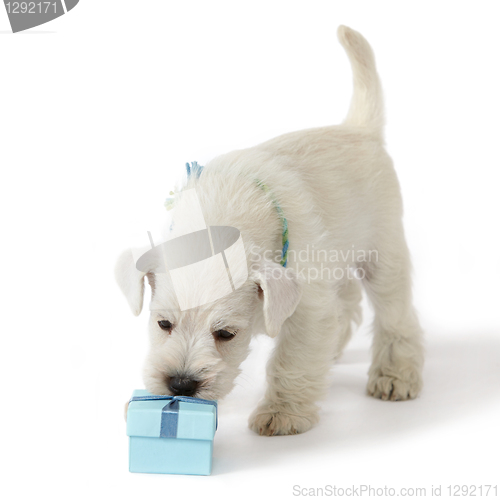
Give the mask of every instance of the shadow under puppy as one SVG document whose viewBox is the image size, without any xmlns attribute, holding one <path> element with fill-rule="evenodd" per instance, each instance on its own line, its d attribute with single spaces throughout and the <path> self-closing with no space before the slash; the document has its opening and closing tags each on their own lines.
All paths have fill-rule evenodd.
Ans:
<svg viewBox="0 0 500 500">
<path fill-rule="evenodd" d="M 373 348 L 367 388 L 368 394 L 386 400 L 404 400 L 416 397 L 422 386 L 421 372 L 423 364 L 422 332 L 412 305 L 410 272 L 411 265 L 402 224 L 402 204 L 398 182 L 392 163 L 383 146 L 383 110 L 382 93 L 372 51 L 366 40 L 354 30 L 340 25 L 338 36 L 350 59 L 354 77 L 354 92 L 348 116 L 342 124 L 287 134 L 254 147 L 225 154 L 211 161 L 200 176 L 191 176 L 183 190 L 195 189 L 208 226 L 230 225 L 240 229 L 248 265 L 248 279 L 236 291 L 208 304 L 181 311 L 168 273 L 155 273 L 154 269 L 139 271 L 129 250 L 117 262 L 116 277 L 134 313 L 139 314 L 142 308 L 145 276 L 152 287 L 151 315 L 149 324 L 150 346 L 144 369 L 144 382 L 148 391 L 158 394 L 183 394 L 209 399 L 221 399 L 232 389 L 241 363 L 247 356 L 252 335 L 263 330 L 277 341 L 267 368 L 267 389 L 263 399 L 249 419 L 249 427 L 262 435 L 283 435 L 305 432 L 319 420 L 317 403 L 326 393 L 328 371 L 350 337 L 352 323 L 360 321 L 361 284 L 375 309 Z M 287 232 L 288 253 L 283 250 L 285 228 Z M 280 261 L 283 252 L 287 258 L 286 269 Z M 176 218 L 170 237 L 176 237 Z"/>
</svg>

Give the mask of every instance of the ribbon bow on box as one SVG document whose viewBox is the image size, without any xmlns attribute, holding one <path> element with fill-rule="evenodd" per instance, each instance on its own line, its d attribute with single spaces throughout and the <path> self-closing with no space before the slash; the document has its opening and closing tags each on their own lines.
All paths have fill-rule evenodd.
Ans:
<svg viewBox="0 0 500 500">
<path fill-rule="evenodd" d="M 168 403 L 162 408 L 161 417 L 161 422 L 160 437 L 163 438 L 176 438 L 177 436 L 179 406 L 179 402 L 211 405 L 215 407 L 216 413 L 216 429 L 218 420 L 217 407 L 217 401 L 208 400 L 186 396 L 154 395 L 148 395 L 146 396 L 135 396 L 130 399 L 129 403 L 135 401 L 145 401 L 164 400 Z"/>
</svg>

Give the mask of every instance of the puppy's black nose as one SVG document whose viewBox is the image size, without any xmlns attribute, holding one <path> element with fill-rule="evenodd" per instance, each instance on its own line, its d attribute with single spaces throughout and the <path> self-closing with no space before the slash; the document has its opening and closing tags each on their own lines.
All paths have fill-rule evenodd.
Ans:
<svg viewBox="0 0 500 500">
<path fill-rule="evenodd" d="M 172 377 L 169 384 L 170 388 L 174 395 L 178 395 L 193 396 L 196 392 L 197 387 L 198 385 L 198 381 L 187 378 L 177 377 Z"/>
</svg>

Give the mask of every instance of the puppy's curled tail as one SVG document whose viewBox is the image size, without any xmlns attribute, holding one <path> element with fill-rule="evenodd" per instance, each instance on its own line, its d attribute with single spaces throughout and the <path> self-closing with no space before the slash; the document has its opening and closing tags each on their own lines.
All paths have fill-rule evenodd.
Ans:
<svg viewBox="0 0 500 500">
<path fill-rule="evenodd" d="M 361 34 L 351 28 L 341 25 L 337 30 L 338 39 L 346 51 L 350 61 L 353 73 L 353 94 L 348 114 L 344 121 L 345 125 L 364 127 L 371 129 L 375 132 L 382 134 L 384 123 L 383 96 L 380 81 L 376 69 L 374 54 L 369 44 Z"/>
</svg>

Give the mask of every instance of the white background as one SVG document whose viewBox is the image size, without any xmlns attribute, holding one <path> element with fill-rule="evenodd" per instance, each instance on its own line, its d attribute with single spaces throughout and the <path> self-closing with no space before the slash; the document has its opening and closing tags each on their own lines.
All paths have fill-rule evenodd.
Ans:
<svg viewBox="0 0 500 500">
<path fill-rule="evenodd" d="M 1 352 L 1 446 L 3 458 L 1 489 L 12 489 L 6 498 L 199 498 L 293 498 L 293 488 L 360 485 L 428 488 L 453 484 L 498 484 L 500 398 L 499 231 L 499 140 L 500 90 L 498 8 L 497 2 L 418 1 L 204 2 L 83 0 L 68 15 L 29 32 L 12 35 L 6 14 L 0 8 L 0 204 L 2 223 Z M 386 97 L 388 149 L 395 162 L 405 200 L 405 223 L 415 269 L 415 301 L 428 337 L 425 388 L 419 400 L 394 404 L 371 399 L 364 394 L 368 361 L 370 311 L 340 364 L 332 372 L 332 383 L 318 426 L 304 435 L 270 438 L 253 435 L 246 427 L 246 418 L 264 391 L 264 364 L 272 341 L 260 336 L 235 391 L 221 403 L 212 477 L 129 474 L 123 407 L 133 388 L 142 387 L 141 365 L 147 347 L 146 314 L 134 319 L 113 280 L 115 258 L 163 210 L 162 203 L 189 160 L 203 163 L 216 154 L 255 143 L 288 131 L 340 122 L 346 113 L 351 93 L 351 70 L 335 35 L 339 23 L 362 31 L 374 48 Z"/>
</svg>

